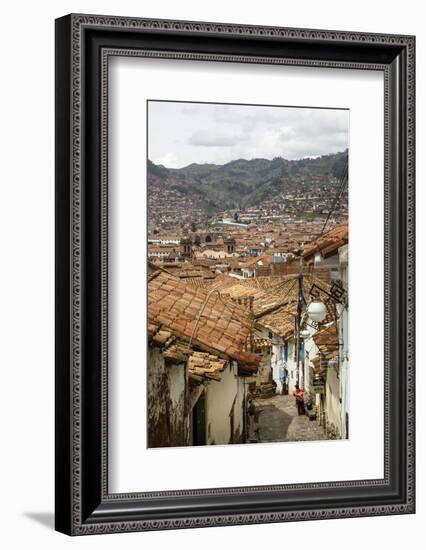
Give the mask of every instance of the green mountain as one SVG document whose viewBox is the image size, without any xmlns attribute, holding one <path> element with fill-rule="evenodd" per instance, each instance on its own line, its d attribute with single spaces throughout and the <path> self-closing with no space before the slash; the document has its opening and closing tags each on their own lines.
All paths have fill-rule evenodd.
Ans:
<svg viewBox="0 0 426 550">
<path fill-rule="evenodd" d="M 242 159 L 235 160 L 223 165 L 194 163 L 179 169 L 173 169 L 158 165 L 148 160 L 148 185 L 156 187 L 158 192 L 167 194 L 168 190 L 195 198 L 200 205 L 208 211 L 221 210 L 238 207 L 245 207 L 258 205 L 263 201 L 274 196 L 302 191 L 307 192 L 322 185 L 326 191 L 332 177 L 341 178 L 346 170 L 348 151 L 335 154 L 290 161 L 280 157 L 269 160 L 260 158 L 248 160 Z M 322 183 L 319 185 L 317 176 L 322 176 Z"/>
</svg>

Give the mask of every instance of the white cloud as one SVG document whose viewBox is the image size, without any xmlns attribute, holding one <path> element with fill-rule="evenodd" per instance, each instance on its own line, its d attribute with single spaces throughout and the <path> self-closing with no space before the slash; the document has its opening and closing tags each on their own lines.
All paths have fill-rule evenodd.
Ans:
<svg viewBox="0 0 426 550">
<path fill-rule="evenodd" d="M 149 156 L 155 163 L 159 160 L 167 167 L 180 167 L 193 163 L 213 163 L 222 164 L 238 158 L 272 158 L 278 156 L 291 160 L 311 156 L 316 156 L 342 151 L 348 147 L 349 133 L 349 110 L 237 105 L 230 105 L 150 101 L 149 106 Z"/>
<path fill-rule="evenodd" d="M 191 145 L 197 146 L 212 147 L 220 147 L 233 146 L 238 139 L 236 136 L 228 135 L 221 133 L 217 133 L 209 129 L 199 130 L 195 132 L 189 137 L 188 142 Z"/>
<path fill-rule="evenodd" d="M 169 168 L 178 168 L 180 163 L 177 154 L 173 152 L 167 152 L 164 156 L 160 157 L 156 157 L 152 160 L 155 164 L 160 165 L 160 164 L 165 166 Z"/>
</svg>

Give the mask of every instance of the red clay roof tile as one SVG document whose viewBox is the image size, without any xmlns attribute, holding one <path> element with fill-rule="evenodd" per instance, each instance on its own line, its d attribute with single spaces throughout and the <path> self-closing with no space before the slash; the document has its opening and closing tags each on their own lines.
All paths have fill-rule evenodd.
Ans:
<svg viewBox="0 0 426 550">
<path fill-rule="evenodd" d="M 245 308 L 234 303 L 229 304 L 225 298 L 200 287 L 191 285 L 176 277 L 163 271 L 158 271 L 148 282 L 148 318 L 149 326 L 162 325 L 165 330 L 169 330 L 175 333 L 203 349 L 208 349 L 243 363 L 248 356 L 252 365 L 259 363 L 259 358 L 252 354 L 247 356 L 253 322 L 253 318 Z"/>
<path fill-rule="evenodd" d="M 318 252 L 324 257 L 331 255 L 337 251 L 342 246 L 348 243 L 348 223 L 347 221 L 336 226 L 307 245 L 303 250 L 302 255 L 305 260 L 308 260 Z"/>
</svg>

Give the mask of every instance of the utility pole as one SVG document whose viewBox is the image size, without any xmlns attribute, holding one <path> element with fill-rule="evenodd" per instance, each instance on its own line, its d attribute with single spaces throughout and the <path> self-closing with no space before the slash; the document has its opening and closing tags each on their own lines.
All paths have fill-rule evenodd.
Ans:
<svg viewBox="0 0 426 550">
<path fill-rule="evenodd" d="M 300 334 L 302 315 L 303 289 L 303 279 L 302 262 L 301 258 L 301 264 L 300 271 L 298 275 L 298 299 L 297 304 L 296 327 L 296 382 L 299 386 L 300 382 Z"/>
</svg>

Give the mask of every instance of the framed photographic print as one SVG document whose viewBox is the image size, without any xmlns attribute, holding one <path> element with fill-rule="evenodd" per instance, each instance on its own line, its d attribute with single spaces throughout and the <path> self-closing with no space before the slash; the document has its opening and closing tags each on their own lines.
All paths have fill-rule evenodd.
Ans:
<svg viewBox="0 0 426 550">
<path fill-rule="evenodd" d="M 405 36 L 72 14 L 56 20 L 56 530 L 73 535 L 414 513 L 414 326 L 415 38 Z"/>
</svg>

